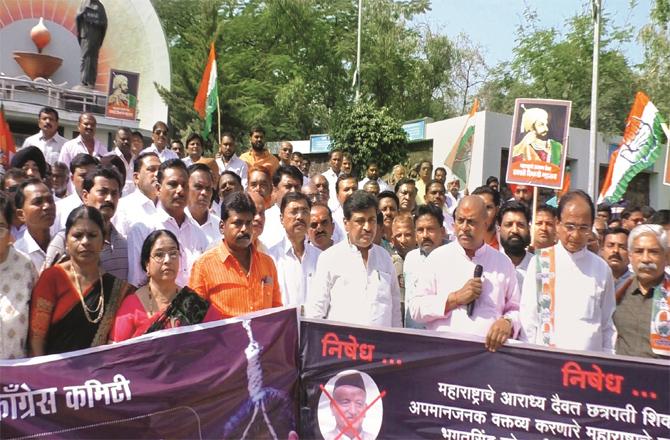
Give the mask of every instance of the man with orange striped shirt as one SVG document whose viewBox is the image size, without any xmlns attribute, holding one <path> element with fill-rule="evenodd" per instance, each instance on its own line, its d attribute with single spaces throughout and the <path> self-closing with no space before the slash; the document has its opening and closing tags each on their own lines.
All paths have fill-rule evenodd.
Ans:
<svg viewBox="0 0 670 440">
<path fill-rule="evenodd" d="M 247 194 L 239 192 L 230 195 L 223 201 L 221 212 L 221 232 L 224 238 L 218 246 L 204 253 L 195 263 L 191 271 L 189 286 L 205 299 L 209 300 L 225 318 L 282 305 L 280 292 L 275 265 L 269 256 L 257 251 L 252 245 L 252 223 L 256 210 L 254 203 Z"/>
</svg>

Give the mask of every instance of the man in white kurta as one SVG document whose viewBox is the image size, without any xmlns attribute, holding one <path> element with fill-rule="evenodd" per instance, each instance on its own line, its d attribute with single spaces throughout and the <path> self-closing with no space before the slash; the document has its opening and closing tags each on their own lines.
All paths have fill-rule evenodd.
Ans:
<svg viewBox="0 0 670 440">
<path fill-rule="evenodd" d="M 346 200 L 344 208 L 345 222 L 348 238 L 324 251 L 319 257 L 315 276 L 309 292 L 305 312 L 306 317 L 321 318 L 353 324 L 401 327 L 400 291 L 396 274 L 390 256 L 387 251 L 373 243 L 377 226 L 377 199 L 371 194 L 358 189 Z"/>
<path fill-rule="evenodd" d="M 589 251 L 586 246 L 594 218 L 594 207 L 590 197 L 581 191 L 573 191 L 560 198 L 557 230 L 560 242 L 546 250 L 547 256 L 542 258 L 546 268 L 537 268 L 542 249 L 530 262 L 522 288 L 521 316 L 523 329 L 522 338 L 529 342 L 564 349 L 614 353 L 616 333 L 612 318 L 615 308 L 614 282 L 611 271 L 606 262 L 597 255 Z M 542 294 L 542 283 L 549 285 L 552 278 L 555 282 L 553 290 L 548 286 Z M 551 252 L 554 256 L 555 270 L 550 269 Z"/>
<path fill-rule="evenodd" d="M 277 270 L 277 274 L 283 306 L 299 306 L 305 303 L 309 287 L 316 269 L 317 261 L 322 251 L 306 241 L 307 230 L 310 219 L 311 203 L 303 193 L 287 193 L 284 197 L 281 207 L 282 212 L 281 221 L 285 229 L 285 235 L 281 241 L 269 249 L 269 254 L 273 259 Z"/>
<path fill-rule="evenodd" d="M 461 201 L 455 213 L 455 223 L 457 240 L 433 251 L 427 259 L 423 276 L 416 295 L 411 298 L 408 305 L 411 317 L 418 322 L 424 323 L 428 329 L 432 330 L 471 334 L 486 338 L 486 347 L 493 352 L 511 337 L 516 337 L 520 328 L 519 315 L 519 291 L 514 267 L 507 256 L 484 243 L 484 234 L 488 227 L 488 219 L 484 202 L 477 196 L 466 196 Z M 482 277 L 474 277 L 477 264 L 483 267 Z M 468 305 L 474 301 L 472 313 L 468 316 Z"/>
</svg>

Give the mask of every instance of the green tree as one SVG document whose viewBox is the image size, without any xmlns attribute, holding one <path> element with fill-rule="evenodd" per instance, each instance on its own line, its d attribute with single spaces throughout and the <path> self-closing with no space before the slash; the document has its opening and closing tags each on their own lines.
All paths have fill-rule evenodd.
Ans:
<svg viewBox="0 0 670 440">
<path fill-rule="evenodd" d="M 516 97 L 563 99 L 572 101 L 571 126 L 588 129 L 590 121 L 593 37 L 592 17 L 589 10 L 577 15 L 567 21 L 564 35 L 554 28 L 543 29 L 537 28 L 537 15 L 532 11 L 526 11 L 524 24 L 517 28 L 517 41 L 512 61 L 499 64 L 492 72 L 492 79 L 482 88 L 482 98 L 487 109 L 509 114 L 514 107 L 514 101 Z M 598 129 L 608 133 L 620 132 L 636 90 L 636 76 L 626 59 L 616 46 L 630 40 L 630 30 L 614 28 L 605 15 L 603 22 L 599 66 L 599 106 Z"/>
<path fill-rule="evenodd" d="M 362 101 L 345 109 L 336 116 L 334 126 L 330 133 L 334 148 L 352 154 L 354 170 L 360 171 L 364 169 L 369 162 L 374 161 L 379 165 L 380 175 L 387 173 L 395 164 L 404 162 L 407 156 L 407 137 L 400 120 L 392 116 L 389 110 L 384 107 L 379 108 L 370 102 Z"/>
<path fill-rule="evenodd" d="M 670 120 L 670 32 L 669 28 L 670 22 L 670 0 L 656 0 L 650 14 L 650 22 L 639 31 L 638 39 L 644 48 L 643 63 L 639 66 L 641 76 L 640 81 L 641 89 L 647 93 L 652 101 L 666 118 Z"/>
</svg>

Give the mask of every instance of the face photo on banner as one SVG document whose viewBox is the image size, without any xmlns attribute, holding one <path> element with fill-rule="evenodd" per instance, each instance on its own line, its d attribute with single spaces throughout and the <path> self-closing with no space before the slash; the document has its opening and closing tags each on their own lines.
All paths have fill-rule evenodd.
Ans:
<svg viewBox="0 0 670 440">
<path fill-rule="evenodd" d="M 507 183 L 529 185 L 560 189 L 563 183 L 567 153 L 567 146 L 571 107 L 571 101 L 535 99 L 520 99 L 515 100 L 515 107 L 510 144 L 508 165 L 506 179 Z"/>
<path fill-rule="evenodd" d="M 333 440 L 337 438 L 344 440 L 352 439 L 369 440 L 375 440 L 381 428 L 383 416 L 383 396 L 374 380 L 366 373 L 355 370 L 344 370 L 329 379 L 326 384 L 321 386 L 321 393 L 318 404 L 318 423 L 321 434 L 324 440 Z"/>
</svg>

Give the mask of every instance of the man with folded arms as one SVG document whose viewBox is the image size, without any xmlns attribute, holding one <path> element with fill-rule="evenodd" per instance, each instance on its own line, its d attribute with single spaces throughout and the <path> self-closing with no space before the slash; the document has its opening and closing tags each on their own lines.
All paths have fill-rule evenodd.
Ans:
<svg viewBox="0 0 670 440">
<path fill-rule="evenodd" d="M 447 331 L 477 335 L 486 338 L 485 347 L 490 351 L 495 351 L 510 338 L 516 337 L 520 328 L 518 313 L 519 307 L 519 293 L 514 266 L 507 256 L 486 244 L 484 240 L 488 225 L 487 207 L 481 197 L 473 195 L 462 198 L 455 212 L 455 231 L 457 240 L 433 251 L 426 261 L 424 274 L 416 293 L 409 301 L 408 305 L 411 318 L 426 325 L 429 330 Z M 474 276 L 477 265 L 481 265 L 483 269 L 481 276 Z M 449 266 L 449 270 L 445 270 L 445 261 Z"/>
<path fill-rule="evenodd" d="M 559 242 L 555 245 L 536 252 L 529 265 L 522 289 L 521 314 L 523 330 L 522 339 L 532 343 L 569 350 L 584 350 L 614 353 L 616 333 L 612 318 L 615 307 L 614 282 L 610 268 L 604 260 L 587 249 L 587 244 L 595 216 L 595 207 L 589 195 L 579 189 L 564 195 L 559 201 L 557 231 Z"/>
<path fill-rule="evenodd" d="M 670 358 L 670 277 L 663 272 L 668 263 L 668 234 L 660 225 L 644 224 L 634 227 L 628 238 L 628 250 L 634 273 L 632 281 L 621 298 L 614 313 L 613 320 L 617 330 L 616 354 L 654 358 Z"/>
</svg>

